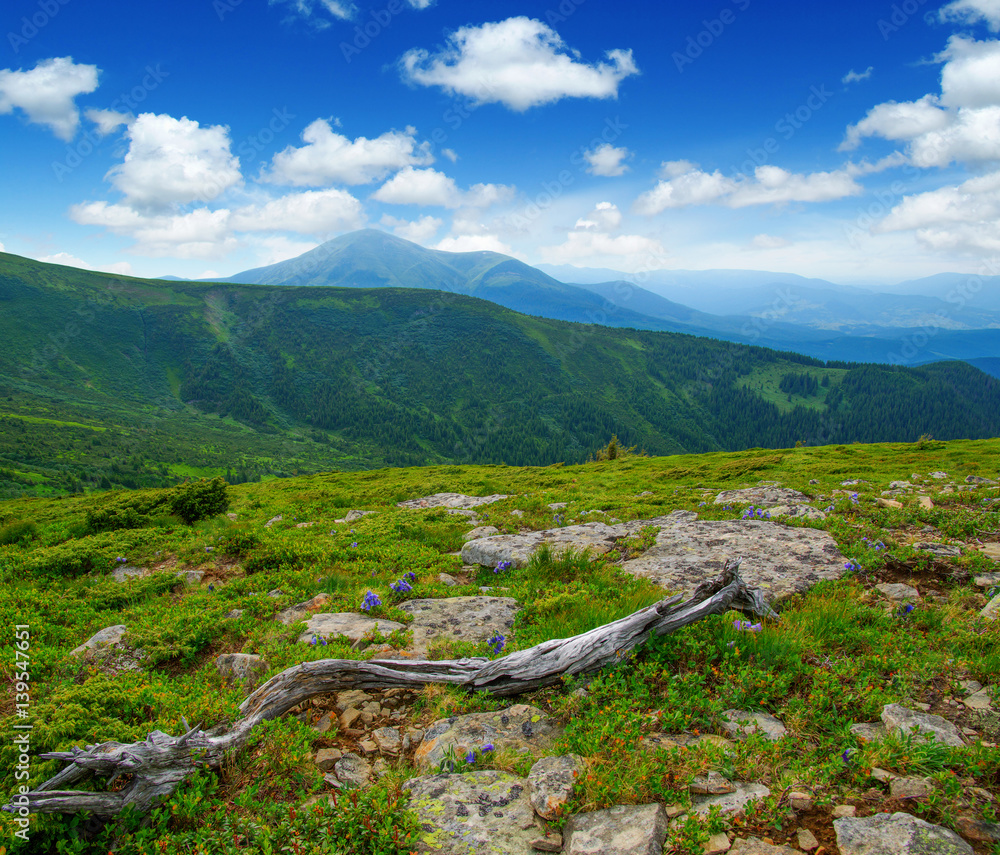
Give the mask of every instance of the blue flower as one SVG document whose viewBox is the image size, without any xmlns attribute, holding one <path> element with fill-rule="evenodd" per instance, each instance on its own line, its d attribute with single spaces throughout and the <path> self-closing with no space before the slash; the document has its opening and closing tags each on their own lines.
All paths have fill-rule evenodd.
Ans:
<svg viewBox="0 0 1000 855">
<path fill-rule="evenodd" d="M 404 578 L 408 579 L 412 582 L 416 580 L 416 574 L 411 571 L 404 574 Z"/>
<path fill-rule="evenodd" d="M 357 548 L 358 546 L 358 542 L 355 541 L 350 544 L 351 548 Z"/>
<path fill-rule="evenodd" d="M 396 592 L 401 594 L 406 593 L 412 590 L 412 587 L 405 578 L 401 578 L 389 586 Z"/>
<path fill-rule="evenodd" d="M 361 608 L 365 611 L 370 611 L 372 608 L 383 605 L 378 595 L 370 590 L 368 590 L 364 598 Z"/>
<path fill-rule="evenodd" d="M 509 569 L 513 566 L 511 561 L 500 561 L 496 566 L 493 571 L 495 575 L 496 574 Z"/>
<path fill-rule="evenodd" d="M 909 615 L 916 607 L 912 604 L 907 604 L 900 608 L 899 615 L 904 616 Z"/>
<path fill-rule="evenodd" d="M 843 751 L 841 755 L 841 758 L 844 763 L 850 765 L 852 756 L 853 752 L 852 749 L 848 748 Z"/>
<path fill-rule="evenodd" d="M 505 647 L 506 642 L 505 637 L 498 632 L 495 632 L 492 637 L 487 640 L 487 644 L 490 646 L 494 655 L 499 655 Z"/>
<path fill-rule="evenodd" d="M 851 572 L 857 572 L 861 571 L 861 566 L 853 560 L 848 560 L 844 565 L 846 571 Z"/>
<path fill-rule="evenodd" d="M 487 743 L 482 747 L 481 752 L 485 754 L 494 750 L 494 745 L 491 743 Z"/>
<path fill-rule="evenodd" d="M 475 751 L 469 751 L 465 758 L 465 763 L 471 764 L 475 762 L 476 758 Z"/>
<path fill-rule="evenodd" d="M 115 558 L 116 563 L 124 563 L 126 562 L 126 558 L 124 557 L 119 556 Z"/>
</svg>

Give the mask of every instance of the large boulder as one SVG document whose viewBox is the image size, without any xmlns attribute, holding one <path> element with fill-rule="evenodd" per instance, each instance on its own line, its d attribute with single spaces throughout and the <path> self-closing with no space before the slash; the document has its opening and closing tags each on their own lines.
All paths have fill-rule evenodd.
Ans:
<svg viewBox="0 0 1000 855">
<path fill-rule="evenodd" d="M 431 643 L 437 639 L 449 639 L 474 643 L 485 641 L 498 633 L 506 638 L 510 633 L 520 606 L 515 599 L 507 597 L 468 596 L 439 599 L 421 599 L 411 600 L 400 605 L 400 609 L 413 615 L 413 621 L 409 626 L 413 634 L 413 641 L 409 648 L 413 655 L 421 656 L 426 654 Z"/>
<path fill-rule="evenodd" d="M 849 817 L 833 820 L 840 855 L 973 855 L 973 848 L 953 832 L 940 826 L 932 824 L 906 813 L 882 813 L 862 818 Z"/>
<path fill-rule="evenodd" d="M 567 822 L 564 829 L 564 855 L 661 855 L 668 828 L 666 811 L 662 805 L 655 803 L 644 805 L 616 805 L 608 809 L 573 815 Z"/>
<path fill-rule="evenodd" d="M 116 625 L 102 629 L 82 644 L 71 651 L 71 655 L 79 656 L 88 654 L 92 651 L 100 650 L 122 644 L 126 631 L 126 625 Z"/>
<path fill-rule="evenodd" d="M 454 716 L 436 722 L 427 729 L 422 742 L 414 756 L 414 766 L 423 771 L 435 770 L 452 751 L 456 757 L 462 758 L 470 751 L 481 751 L 485 745 L 493 745 L 495 749 L 511 748 L 517 751 L 537 753 L 550 749 L 563 730 L 559 724 L 538 708 L 523 703 L 501 711 Z"/>
<path fill-rule="evenodd" d="M 471 496 L 455 493 L 438 493 L 430 496 L 404 501 L 397 503 L 397 507 L 408 509 L 420 509 L 441 507 L 455 509 L 469 509 L 497 502 L 507 498 L 507 495 L 495 494 L 487 496 Z"/>
<path fill-rule="evenodd" d="M 936 741 L 949 746 L 962 747 L 965 743 L 958 728 L 952 723 L 940 716 L 910 709 L 898 704 L 888 704 L 883 707 L 881 718 L 887 730 L 907 734 L 914 730 L 920 735 L 928 736 Z"/>
<path fill-rule="evenodd" d="M 354 613 L 321 613 L 315 615 L 306 622 L 306 631 L 299 636 L 299 642 L 309 644 L 315 640 L 345 637 L 353 644 L 357 643 L 369 633 L 375 631 L 386 636 L 396 630 L 405 628 L 403 624 L 381 618 L 372 618 Z"/>
<path fill-rule="evenodd" d="M 756 487 L 724 491 L 719 493 L 714 500 L 714 504 L 736 504 L 743 503 L 765 508 L 783 505 L 802 504 L 809 502 L 809 497 L 798 491 L 773 485 L 762 485 Z"/>
</svg>

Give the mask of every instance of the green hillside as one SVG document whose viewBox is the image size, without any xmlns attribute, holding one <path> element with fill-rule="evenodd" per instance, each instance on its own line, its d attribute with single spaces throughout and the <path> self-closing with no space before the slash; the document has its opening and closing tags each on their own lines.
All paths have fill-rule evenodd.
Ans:
<svg viewBox="0 0 1000 855">
<path fill-rule="evenodd" d="M 528 465 L 583 461 L 612 435 L 654 454 L 844 442 L 911 441 L 926 433 L 941 439 L 1000 436 L 1000 382 L 960 362 L 912 368 L 822 363 L 811 358 L 691 336 L 569 323 L 525 316 L 475 298 L 428 290 L 264 286 L 143 280 L 93 273 L 1 255 L 0 268 L 0 495 L 170 484 L 185 476 L 223 474 L 232 482 L 326 470 L 459 462 Z M 830 374 L 832 384 L 816 395 L 780 393 L 779 380 L 789 373 Z"/>
</svg>

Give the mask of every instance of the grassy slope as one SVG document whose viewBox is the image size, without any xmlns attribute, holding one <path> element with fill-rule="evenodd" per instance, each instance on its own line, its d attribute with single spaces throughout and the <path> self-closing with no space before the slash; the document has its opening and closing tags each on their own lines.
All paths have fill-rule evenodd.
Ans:
<svg viewBox="0 0 1000 855">
<path fill-rule="evenodd" d="M 182 717 L 208 725 L 234 716 L 241 695 L 221 685 L 211 660 L 222 651 L 262 653 L 273 674 L 304 659 L 365 656 L 336 644 L 321 651 L 293 644 L 300 630 L 270 621 L 275 611 L 325 590 L 335 597 L 329 610 L 356 610 L 367 589 L 378 591 L 390 617 L 400 617 L 389 583 L 408 570 L 418 576 L 410 598 L 473 594 L 479 584 L 499 584 L 493 573 L 465 577 L 455 556 L 467 526 L 445 511 L 399 511 L 394 502 L 440 491 L 512 494 L 480 514 L 503 531 L 551 526 L 548 502 L 567 501 L 567 523 L 597 507 L 624 521 L 688 507 L 708 519 L 739 517 L 710 503 L 713 492 L 771 480 L 828 498 L 848 478 L 864 478 L 857 506 L 843 492 L 824 527 L 863 572 L 784 604 L 782 624 L 767 624 L 760 636 L 736 634 L 728 617 L 712 618 L 650 646 L 627 666 L 594 680 L 584 698 L 565 690 L 538 692 L 527 699 L 566 721 L 569 730 L 559 749 L 579 752 L 589 763 L 571 809 L 589 810 L 617 803 L 686 802 L 690 777 L 708 769 L 782 788 L 813 789 L 820 805 L 807 822 L 829 847 L 829 804 L 857 803 L 863 813 L 901 808 L 876 787 L 873 803 L 870 767 L 933 777 L 938 793 L 919 815 L 951 825 L 960 809 L 991 819 L 996 808 L 968 794 L 974 784 L 996 795 L 1000 786 L 1000 750 L 981 746 L 947 751 L 900 740 L 862 746 L 847 730 L 852 722 L 876 720 L 883 704 L 910 698 L 940 707 L 965 676 L 989 683 L 1000 670 L 1000 634 L 975 616 L 986 600 L 970 584 L 970 574 L 999 568 L 972 550 L 945 563 L 911 549 L 926 524 L 937 528 L 937 539 L 996 540 L 1000 514 L 984 502 L 997 488 L 933 496 L 938 507 L 923 511 L 909 498 L 901 510 L 877 507 L 874 499 L 889 481 L 944 469 L 959 483 L 970 473 L 997 478 L 1000 440 L 887 445 L 855 445 L 646 458 L 565 467 L 447 466 L 317 475 L 231 488 L 235 523 L 224 516 L 189 527 L 163 516 L 148 528 L 85 536 L 86 511 L 157 494 L 153 491 L 0 502 L 0 537 L 18 523 L 34 522 L 34 540 L 0 548 L 0 620 L 31 626 L 33 752 L 108 739 L 133 740 L 156 728 L 176 734 Z M 287 809 L 323 786 L 309 759 L 310 748 L 353 744 L 333 733 L 322 737 L 290 717 L 263 729 L 260 740 L 220 775 L 201 775 L 154 818 L 153 829 L 126 833 L 120 852 L 235 852 L 233 833 L 245 836 L 253 849 L 323 839 L 317 828 L 355 820 L 349 802 L 319 818 Z M 662 593 L 603 562 L 535 566 L 501 581 L 525 607 L 509 642 L 513 649 L 582 631 L 656 600 Z M 754 740 L 727 755 L 717 748 L 650 754 L 636 750 L 640 735 L 653 731 L 718 732 L 720 712 L 731 707 L 767 710 L 786 721 L 792 736 L 777 746 Z M 122 622 L 149 657 L 144 671 L 109 673 L 79 665 L 67 652 L 100 628 Z M 493 708 L 496 703 L 430 687 L 410 709 L 407 723 L 421 726 L 443 715 Z M 404 832 L 410 820 L 393 798 L 411 770 L 401 761 L 360 804 Z M 872 586 L 882 579 L 910 581 L 927 595 L 907 619 L 888 614 Z M 775 797 L 733 830 L 786 839 L 794 827 Z M 74 836 L 78 853 L 105 852 L 54 819 L 34 826 L 33 845 Z M 118 557 L 164 571 L 122 587 L 106 576 Z M 709 825 L 692 822 L 671 832 L 672 852 L 698 852 Z M 0 706 L 0 769 L 12 770 L 12 703 Z M 387 831 L 344 851 L 406 852 Z M 179 588 L 173 574 L 186 568 L 206 571 L 201 587 Z M 350 507 L 378 511 L 348 526 L 333 523 Z M 524 773 L 525 761 L 499 754 L 487 764 Z M 34 760 L 32 783 L 53 774 L 54 764 Z M 467 582 L 447 589 L 436 580 L 444 570 Z M 13 653 L 8 635 L 0 656 L 9 679 Z M 459 655 L 486 652 L 456 645 L 441 652 Z M 94 568 L 83 575 L 57 574 L 85 563 Z M 885 541 L 887 552 L 874 552 L 863 538 Z M 245 610 L 236 622 L 222 617 L 233 607 Z M 279 513 L 285 520 L 266 530 L 262 523 Z M 0 791 L 7 794 L 13 782 L 8 770 Z"/>
</svg>

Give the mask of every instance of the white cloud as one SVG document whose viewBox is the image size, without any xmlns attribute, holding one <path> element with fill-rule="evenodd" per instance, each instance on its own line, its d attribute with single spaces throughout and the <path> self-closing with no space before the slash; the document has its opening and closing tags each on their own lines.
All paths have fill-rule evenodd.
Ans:
<svg viewBox="0 0 1000 855">
<path fill-rule="evenodd" d="M 994 32 L 1000 32 L 1000 0 L 956 0 L 942 8 L 939 14 L 942 21 L 956 21 L 971 24 L 983 21 L 987 23 L 990 30 Z"/>
<path fill-rule="evenodd" d="M 458 157 L 457 153 L 453 150 L 449 148 L 444 148 L 441 153 L 453 163 L 458 161 Z"/>
<path fill-rule="evenodd" d="M 360 228 L 366 222 L 361 202 L 344 190 L 331 188 L 325 190 L 294 193 L 257 205 L 247 206 L 233 211 L 230 223 L 232 229 L 239 231 L 285 231 L 317 235 Z"/>
<path fill-rule="evenodd" d="M 283 4 L 289 6 L 294 14 L 299 16 L 318 29 L 326 29 L 330 25 L 327 15 L 340 20 L 351 20 L 357 12 L 357 7 L 352 3 L 339 0 L 269 0 L 269 5 Z"/>
<path fill-rule="evenodd" d="M 1 241 L 0 243 L 0 252 L 6 252 L 6 250 L 4 245 Z"/>
<path fill-rule="evenodd" d="M 335 182 L 353 185 L 365 184 L 383 178 L 390 173 L 408 166 L 426 166 L 434 161 L 428 142 L 417 144 L 415 139 L 416 129 L 408 126 L 403 132 L 391 130 L 373 139 L 359 137 L 353 140 L 332 130 L 329 120 L 317 119 L 303 130 L 302 139 L 307 145 L 299 147 L 290 146 L 274 155 L 269 171 L 262 175 L 262 181 L 297 186 L 324 186 Z"/>
<path fill-rule="evenodd" d="M 791 242 L 784 237 L 762 233 L 755 236 L 752 240 L 752 245 L 757 248 L 762 249 L 777 249 L 789 246 Z"/>
<path fill-rule="evenodd" d="M 840 144 L 840 150 L 852 150 L 857 148 L 864 137 L 877 136 L 891 140 L 911 140 L 929 132 L 943 129 L 949 124 L 950 118 L 947 112 L 938 106 L 938 99 L 933 95 L 926 95 L 919 100 L 910 102 L 886 102 L 873 107 L 861 121 L 848 127 L 844 141 Z"/>
<path fill-rule="evenodd" d="M 586 151 L 582 154 L 588 164 L 586 171 L 594 175 L 608 177 L 616 177 L 622 175 L 629 169 L 623 161 L 632 155 L 626 147 L 615 147 L 608 143 L 605 143 L 592 150 Z"/>
<path fill-rule="evenodd" d="M 100 136 L 106 136 L 113 132 L 119 127 L 129 124 L 133 119 L 132 114 L 126 114 L 106 109 L 89 109 L 85 111 L 85 117 L 97 126 L 97 131 Z"/>
<path fill-rule="evenodd" d="M 381 217 L 380 224 L 393 230 L 396 235 L 419 244 L 424 244 L 430 241 L 440 229 L 443 224 L 443 220 L 429 215 L 425 215 L 414 221 L 396 218 L 386 214 Z"/>
<path fill-rule="evenodd" d="M 608 62 L 590 64 L 580 61 L 578 52 L 568 50 L 560 36 L 542 21 L 521 16 L 494 23 L 463 27 L 449 36 L 447 47 L 434 55 L 420 48 L 409 50 L 400 60 L 403 77 L 410 82 L 426 86 L 439 86 L 449 93 L 467 97 L 477 104 L 501 103 L 516 111 L 523 111 L 535 106 L 552 103 L 568 97 L 616 98 L 620 81 L 638 72 L 630 50 L 611 50 L 606 53 Z"/>
<path fill-rule="evenodd" d="M 460 235 L 446 237 L 433 248 L 443 251 L 456 252 L 490 251 L 513 256 L 513 249 L 503 242 L 498 236 L 489 234 L 481 235 Z"/>
<path fill-rule="evenodd" d="M 247 242 L 258 253 L 258 266 L 266 266 L 297 257 L 302 254 L 313 249 L 318 245 L 313 241 L 309 242 L 299 241 L 280 235 L 270 235 L 250 238 Z M 209 278 L 209 274 L 203 274 L 200 278 Z"/>
<path fill-rule="evenodd" d="M 127 203 L 138 208 L 161 209 L 177 203 L 208 202 L 242 181 L 238 159 L 231 154 L 228 128 L 221 126 L 201 127 L 198 122 L 186 118 L 176 119 L 168 115 L 143 113 L 130 125 L 126 135 L 131 142 L 123 162 L 109 171 L 107 178 L 125 197 Z"/>
<path fill-rule="evenodd" d="M 653 269 L 665 264 L 668 254 L 666 250 L 658 240 L 638 235 L 610 235 L 605 233 L 589 231 L 573 231 L 568 234 L 566 242 L 555 246 L 540 247 L 539 251 L 546 263 L 557 264 L 575 264 L 579 266 L 606 266 L 627 271 L 641 269 Z"/>
<path fill-rule="evenodd" d="M 821 202 L 834 200 L 861 193 L 863 188 L 855 181 L 850 169 L 804 174 L 796 174 L 775 166 L 767 165 L 756 167 L 753 178 L 730 179 L 717 170 L 710 174 L 693 167 L 683 174 L 676 175 L 678 161 L 663 165 L 673 177 L 659 182 L 657 186 L 639 196 L 634 205 L 635 212 L 649 216 L 667 209 L 717 203 L 733 208 L 764 204 L 778 204 L 790 202 Z"/>
<path fill-rule="evenodd" d="M 617 206 L 610 202 L 599 202 L 590 213 L 576 221 L 575 230 L 589 230 L 605 232 L 613 231 L 620 227 L 622 220 L 622 215 Z"/>
<path fill-rule="evenodd" d="M 435 4 L 435 0 L 407 0 L 408 3 L 413 9 L 424 10 Z"/>
<path fill-rule="evenodd" d="M 384 203 L 410 205 L 427 205 L 451 208 L 465 207 L 485 208 L 513 197 L 514 188 L 505 185 L 475 184 L 464 193 L 460 190 L 453 179 L 441 172 L 433 169 L 417 169 L 407 167 L 396 174 L 373 194 L 371 198 Z"/>
<path fill-rule="evenodd" d="M 480 209 L 484 209 L 496 204 L 509 201 L 514 197 L 515 191 L 514 186 L 478 183 L 471 186 L 461 199 L 462 206 Z"/>
<path fill-rule="evenodd" d="M 43 262 L 73 267 L 85 270 L 106 272 L 124 275 L 132 275 L 132 265 L 128 262 L 117 262 L 110 265 L 100 266 L 95 266 L 66 252 L 59 252 L 51 255 L 40 257 L 36 260 Z"/>
<path fill-rule="evenodd" d="M 873 67 L 869 66 L 864 72 L 857 72 L 852 69 L 843 77 L 841 82 L 844 84 L 848 84 L 869 79 L 873 72 Z"/>
<path fill-rule="evenodd" d="M 23 111 L 29 122 L 48 126 L 58 138 L 68 142 L 73 138 L 79 125 L 80 116 L 74 100 L 78 95 L 91 93 L 97 89 L 99 70 L 95 65 L 76 64 L 70 56 L 39 61 L 30 71 L 0 70 L 0 114 L 9 113 L 17 108 Z"/>
<path fill-rule="evenodd" d="M 1000 170 L 969 179 L 961 184 L 905 197 L 872 231 L 877 234 L 912 230 L 923 244 L 937 250 L 947 249 L 993 252 L 1000 251 Z"/>
<path fill-rule="evenodd" d="M 995 40 L 981 41 L 954 36 L 949 40 L 947 48 L 936 58 L 944 63 L 941 74 L 941 103 L 947 107 L 967 107 L 974 108 L 1000 104 L 1000 41 Z"/>
</svg>

